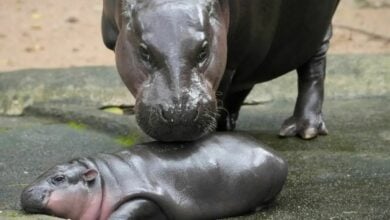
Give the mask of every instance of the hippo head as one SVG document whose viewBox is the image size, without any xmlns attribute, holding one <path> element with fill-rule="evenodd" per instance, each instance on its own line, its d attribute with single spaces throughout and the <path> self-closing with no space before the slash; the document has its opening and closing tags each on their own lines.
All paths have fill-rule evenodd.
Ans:
<svg viewBox="0 0 390 220">
<path fill-rule="evenodd" d="M 104 33 L 110 30 L 103 14 L 103 35 L 106 45 L 115 50 L 117 68 L 120 75 L 125 84 L 136 99 L 136 120 L 145 133 L 160 141 L 189 141 L 197 139 L 213 131 L 216 127 L 217 107 L 216 92 L 225 69 L 227 54 L 227 14 L 217 0 L 152 0 L 146 1 L 124 0 L 121 7 L 122 11 L 120 17 L 117 21 L 117 32 Z M 114 38 L 112 33 L 117 34 Z M 111 14 L 107 12 L 106 17 Z"/>
<path fill-rule="evenodd" d="M 21 197 L 21 205 L 24 211 L 31 213 L 47 214 L 68 219 L 83 219 L 80 217 L 92 217 L 90 219 L 95 219 L 96 212 L 87 212 L 93 207 L 93 203 L 99 204 L 94 206 L 101 206 L 98 198 L 92 198 L 97 195 L 91 193 L 91 188 L 99 172 L 94 169 L 89 169 L 75 161 L 65 164 L 53 167 L 42 175 L 30 185 L 23 190 Z"/>
</svg>

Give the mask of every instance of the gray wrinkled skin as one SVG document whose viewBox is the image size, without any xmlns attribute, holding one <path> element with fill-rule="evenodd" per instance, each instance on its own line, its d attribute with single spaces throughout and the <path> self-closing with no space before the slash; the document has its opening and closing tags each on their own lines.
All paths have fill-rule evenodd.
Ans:
<svg viewBox="0 0 390 220">
<path fill-rule="evenodd" d="M 105 0 L 102 18 L 102 32 L 105 45 L 115 51 L 117 69 L 125 84 L 136 99 L 136 116 L 139 126 L 150 136 L 161 141 L 186 141 L 195 140 L 211 132 L 216 128 L 220 130 L 234 130 L 242 102 L 255 84 L 276 78 L 294 69 L 298 71 L 298 97 L 293 115 L 284 122 L 280 131 L 281 136 L 299 136 L 305 139 L 310 139 L 328 133 L 322 115 L 322 109 L 326 61 L 326 54 L 331 36 L 331 20 L 339 0 L 318 1 L 306 0 L 244 0 Z"/>
<path fill-rule="evenodd" d="M 53 167 L 41 176 L 23 191 L 21 198 L 22 207 L 27 212 L 48 214 L 64 218 L 88 220 L 104 219 L 214 219 L 239 215 L 254 211 L 273 201 L 283 187 L 287 174 L 287 166 L 284 160 L 262 144 L 252 138 L 238 134 L 218 133 L 209 137 L 190 143 L 169 143 L 153 142 L 136 145 L 129 150 L 123 151 L 113 154 L 100 154 L 92 157 L 76 159 L 64 164 Z"/>
</svg>

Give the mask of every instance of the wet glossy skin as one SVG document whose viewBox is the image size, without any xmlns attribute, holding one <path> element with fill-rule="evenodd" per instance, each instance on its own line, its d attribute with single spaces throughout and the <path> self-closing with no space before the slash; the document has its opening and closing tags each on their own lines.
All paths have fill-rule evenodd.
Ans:
<svg viewBox="0 0 390 220">
<path fill-rule="evenodd" d="M 126 12 L 121 18 L 122 25 L 116 39 L 115 50 L 118 70 L 123 80 L 136 99 L 136 114 L 138 123 L 145 132 L 158 140 L 169 141 L 180 140 L 184 141 L 194 140 L 216 129 L 217 102 L 215 95 L 222 74 L 213 74 L 217 72 L 223 72 L 226 61 L 226 39 L 227 31 L 222 17 L 206 8 L 208 4 L 201 1 L 164 1 L 139 1 L 134 6 L 130 1 L 121 8 Z"/>
<path fill-rule="evenodd" d="M 143 130 L 152 137 L 162 141 L 182 141 L 195 140 L 215 130 L 233 130 L 242 102 L 255 84 L 273 79 L 294 69 L 298 70 L 299 93 L 293 115 L 284 122 L 280 131 L 281 136 L 299 135 L 303 138 L 308 139 L 327 132 L 322 116 L 325 70 L 326 63 L 325 59 L 331 33 L 330 22 L 339 0 L 320 1 L 302 0 L 277 0 L 273 1 L 257 0 L 152 0 L 148 1 L 136 0 L 105 0 L 102 21 L 103 39 L 107 47 L 115 51 L 118 71 L 124 82 L 136 99 L 136 114 L 138 123 Z"/>
<path fill-rule="evenodd" d="M 223 134 L 219 133 L 193 143 L 183 144 L 167 144 L 155 142 L 147 143 L 135 146 L 129 150 L 111 154 L 102 154 L 92 157 L 77 159 L 65 164 L 54 167 L 40 177 L 23 191 L 21 201 L 23 209 L 28 212 L 50 214 L 64 218 L 83 219 L 213 219 L 244 214 L 266 205 L 274 199 L 282 188 L 287 176 L 287 165 L 282 159 L 270 150 L 252 138 L 237 134 Z"/>
</svg>

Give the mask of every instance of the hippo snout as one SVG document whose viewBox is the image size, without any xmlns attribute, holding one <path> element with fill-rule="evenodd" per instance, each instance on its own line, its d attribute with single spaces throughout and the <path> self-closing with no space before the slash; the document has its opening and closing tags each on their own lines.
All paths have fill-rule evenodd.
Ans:
<svg viewBox="0 0 390 220">
<path fill-rule="evenodd" d="M 188 109 L 183 109 L 179 106 L 175 107 L 165 108 L 161 105 L 158 108 L 159 117 L 166 123 L 171 124 L 175 124 L 175 122 L 181 122 L 179 121 L 190 122 L 196 122 L 197 119 L 199 115 L 199 111 L 198 108 Z"/>
<path fill-rule="evenodd" d="M 21 205 L 23 210 L 29 213 L 44 213 L 45 211 L 45 201 L 47 197 L 48 191 L 45 189 L 41 187 L 28 187 L 22 192 L 21 199 Z"/>
<path fill-rule="evenodd" d="M 136 117 L 139 125 L 145 133 L 154 138 L 161 141 L 192 141 L 198 139 L 214 130 L 216 126 L 216 103 L 210 102 L 194 105 L 190 107 L 187 105 L 178 105 L 168 106 L 161 103 L 159 104 L 146 104 L 141 102 L 137 106 Z"/>
</svg>

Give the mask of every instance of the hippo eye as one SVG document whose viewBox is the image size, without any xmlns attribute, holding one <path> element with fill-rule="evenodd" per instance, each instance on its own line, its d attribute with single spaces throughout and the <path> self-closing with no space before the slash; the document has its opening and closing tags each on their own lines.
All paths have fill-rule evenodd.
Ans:
<svg viewBox="0 0 390 220">
<path fill-rule="evenodd" d="M 63 183 L 65 180 L 65 176 L 61 175 L 57 175 L 59 176 L 54 176 L 51 180 L 51 182 L 55 185 L 57 185 Z"/>
<path fill-rule="evenodd" d="M 199 64 L 203 64 L 206 60 L 208 56 L 208 46 L 209 46 L 207 41 L 203 42 L 203 43 L 197 58 Z"/>
<path fill-rule="evenodd" d="M 140 56 L 143 61 L 149 63 L 151 62 L 151 55 L 147 47 L 144 43 L 141 43 L 139 49 Z"/>
</svg>

